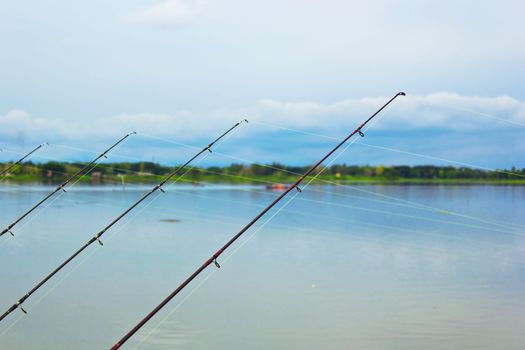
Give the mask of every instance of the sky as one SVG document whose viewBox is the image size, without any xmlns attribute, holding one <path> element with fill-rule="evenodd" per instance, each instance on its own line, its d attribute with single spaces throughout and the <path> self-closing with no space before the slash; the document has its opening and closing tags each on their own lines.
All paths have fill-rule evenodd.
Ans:
<svg viewBox="0 0 525 350">
<path fill-rule="evenodd" d="M 258 162 L 279 162 L 298 165 L 310 164 L 322 156 L 338 138 L 344 137 L 399 90 L 408 94 L 391 105 L 359 140 L 335 161 L 348 164 L 397 165 L 403 164 L 472 165 L 490 168 L 525 167 L 525 78 L 525 1 L 344 1 L 274 0 L 256 1 L 224 0 L 127 0 L 76 2 L 61 0 L 0 2 L 0 150 L 0 161 L 14 159 L 43 141 L 51 143 L 32 160 L 88 160 L 129 131 L 138 131 L 112 155 L 111 161 L 140 160 L 179 164 L 196 150 L 188 146 L 203 146 L 243 117 L 250 120 L 219 146 L 220 151 L 202 159 L 202 165 L 228 164 L 233 161 Z"/>
</svg>

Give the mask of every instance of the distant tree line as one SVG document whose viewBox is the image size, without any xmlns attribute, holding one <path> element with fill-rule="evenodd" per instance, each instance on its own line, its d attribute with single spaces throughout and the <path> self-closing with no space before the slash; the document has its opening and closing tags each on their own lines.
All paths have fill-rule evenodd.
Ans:
<svg viewBox="0 0 525 350">
<path fill-rule="evenodd" d="M 351 178 L 370 178 L 391 180 L 402 179 L 463 179 L 502 180 L 525 179 L 525 169 L 513 169 L 493 171 L 461 167 L 426 165 L 412 166 L 381 166 L 337 164 L 323 169 L 322 176 L 326 177 L 346 179 Z M 248 164 L 233 164 L 221 167 L 215 166 L 204 168 L 193 168 L 186 176 L 191 179 L 198 180 L 208 177 L 223 178 L 234 177 L 257 178 L 284 178 L 305 172 L 310 166 L 290 166 L 276 163 L 266 165 Z M 142 177 L 167 174 L 176 168 L 151 162 L 121 162 L 119 163 L 107 163 L 98 165 L 94 171 L 103 177 L 133 176 Z M 61 178 L 74 173 L 80 169 L 85 163 L 50 162 L 40 163 L 27 162 L 11 171 L 11 176 L 29 176 L 35 178 Z M 6 169 L 9 163 L 0 164 L 0 169 Z"/>
</svg>

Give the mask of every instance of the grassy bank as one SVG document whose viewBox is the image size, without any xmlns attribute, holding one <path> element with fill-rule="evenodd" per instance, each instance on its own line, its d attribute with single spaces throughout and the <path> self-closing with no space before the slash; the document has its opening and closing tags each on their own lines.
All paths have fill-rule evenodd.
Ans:
<svg viewBox="0 0 525 350">
<path fill-rule="evenodd" d="M 339 184 L 373 184 L 396 185 L 525 185 L 525 179 L 435 179 L 413 178 L 395 178 L 367 177 L 356 177 L 348 176 L 344 177 L 324 176 L 320 176 L 313 182 L 316 184 L 334 185 Z M 210 176 L 186 176 L 176 181 L 181 183 L 202 184 L 258 184 L 262 185 L 281 184 L 291 183 L 297 180 L 297 176 L 260 176 L 255 178 L 249 177 L 221 175 L 212 175 Z M 146 175 L 104 176 L 99 180 L 95 181 L 88 175 L 81 178 L 79 182 L 83 184 L 106 185 L 114 184 L 119 185 L 146 184 L 154 184 L 159 182 L 165 177 L 160 175 Z M 43 178 L 40 176 L 23 175 L 19 176 L 9 176 L 2 180 L 9 183 L 26 184 L 57 184 L 64 180 L 66 177 Z"/>
<path fill-rule="evenodd" d="M 482 184 L 505 185 L 525 185 L 525 169 L 494 170 L 490 171 L 461 167 L 442 167 L 429 165 L 421 166 L 363 166 L 340 164 L 320 169 L 319 178 L 315 181 L 319 183 L 391 184 L 424 185 L 429 184 L 452 185 L 477 185 Z M 193 168 L 185 172 L 181 182 L 200 183 L 261 184 L 284 183 L 290 183 L 296 180 L 297 176 L 308 170 L 309 166 L 288 166 L 276 163 L 266 165 L 252 164 L 233 164 L 221 167 Z M 156 183 L 176 168 L 148 162 L 138 163 L 111 163 L 99 164 L 91 173 L 84 176 L 79 182 L 87 184 L 145 184 Z M 29 183 L 52 184 L 61 182 L 81 169 L 84 163 L 65 163 L 51 162 L 39 164 L 28 162 L 12 170 L 3 180 L 15 183 Z M 7 168 L 9 164 L 0 164 L 0 171 Z"/>
</svg>

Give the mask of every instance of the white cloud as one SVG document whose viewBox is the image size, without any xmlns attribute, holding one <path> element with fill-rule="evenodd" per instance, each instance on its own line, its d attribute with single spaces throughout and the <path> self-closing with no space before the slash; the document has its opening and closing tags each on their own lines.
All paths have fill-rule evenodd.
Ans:
<svg viewBox="0 0 525 350">
<path fill-rule="evenodd" d="M 53 134 L 61 135 L 62 131 L 61 121 L 31 116 L 28 112 L 18 109 L 9 110 L 4 116 L 0 115 L 0 136 L 4 138 L 16 138 L 20 141 L 23 141 L 26 137 L 31 139 L 35 138 L 44 137 Z"/>
<path fill-rule="evenodd" d="M 123 114 L 102 118 L 96 118 L 86 121 L 36 117 L 22 110 L 14 109 L 0 116 L 0 136 L 4 138 L 16 138 L 22 133 L 29 139 L 36 141 L 68 139 L 84 140 L 91 138 L 115 138 L 129 131 L 181 140 L 189 140 L 216 133 L 242 118 L 298 129 L 306 129 L 331 134 L 350 131 L 387 101 L 390 97 L 372 97 L 359 99 L 349 99 L 331 104 L 324 104 L 313 102 L 282 102 L 266 99 L 246 108 L 231 110 L 219 110 L 203 116 L 190 111 L 180 111 L 172 114 L 150 113 Z M 475 131 L 522 127 L 525 127 L 525 102 L 507 96 L 495 97 L 470 97 L 445 92 L 419 96 L 408 96 L 399 98 L 381 114 L 381 119 L 373 128 L 401 130 L 440 129 L 460 131 Z M 258 126 L 249 127 L 251 133 L 256 133 L 263 129 Z"/>
<path fill-rule="evenodd" d="M 125 15 L 124 20 L 129 23 L 163 26 L 179 26 L 191 22 L 204 12 L 205 8 L 205 4 L 203 0 L 166 0 L 147 7 L 141 7 Z"/>
<path fill-rule="evenodd" d="M 406 129 L 446 129 L 462 131 L 521 126 L 525 128 L 525 102 L 507 96 L 493 97 L 473 97 L 444 92 L 420 96 L 412 96 L 400 97 L 382 113 L 382 120 L 375 126 L 381 128 Z M 331 104 L 321 104 L 313 102 L 281 102 L 273 100 L 262 100 L 254 107 L 248 110 L 251 117 L 261 121 L 279 124 L 290 127 L 305 128 L 336 129 L 343 127 L 348 130 L 370 115 L 388 100 L 389 96 L 357 99 L 349 99 Z"/>
<path fill-rule="evenodd" d="M 0 149 L 12 150 L 47 141 L 55 145 L 68 145 L 97 151 L 131 131 L 138 131 L 132 142 L 123 149 L 123 155 L 168 162 L 187 156 L 189 150 L 147 137 L 151 136 L 188 144 L 199 145 L 212 139 L 244 116 L 253 122 L 237 131 L 235 136 L 224 147 L 231 147 L 243 158 L 255 160 L 308 163 L 312 161 L 303 150 L 317 148 L 322 140 L 314 136 L 297 138 L 290 134 L 275 134 L 279 129 L 255 123 L 257 121 L 310 132 L 338 137 L 346 135 L 390 98 L 387 96 L 345 100 L 331 104 L 312 102 L 283 102 L 266 99 L 242 109 L 224 109 L 205 114 L 186 111 L 171 113 L 131 113 L 86 120 L 38 117 L 19 109 L 14 109 L 0 116 Z M 435 93 L 430 95 L 401 97 L 380 115 L 381 119 L 373 127 L 374 131 L 389 130 L 393 132 L 371 140 L 373 144 L 396 148 L 412 152 L 422 152 L 433 156 L 489 166 L 508 167 L 514 165 L 523 166 L 522 154 L 525 144 L 520 136 L 521 128 L 525 127 L 525 102 L 507 96 L 493 97 L 474 97 L 448 93 Z M 427 158 L 419 158 L 400 153 L 390 154 L 383 149 L 372 152 L 367 147 L 364 158 L 359 158 L 361 153 L 353 153 L 349 161 L 382 164 L 417 164 L 433 162 Z M 51 156 L 57 159 L 76 159 L 76 154 L 62 154 L 58 148 L 54 148 Z M 448 131 L 435 133 L 431 139 L 423 135 L 429 135 L 426 131 Z M 3 152 L 0 156 L 7 160 L 12 154 Z M 290 146 L 287 152 L 282 152 L 283 146 Z M 230 161 L 221 158 L 216 161 Z"/>
<path fill-rule="evenodd" d="M 181 111 L 172 115 L 143 113 L 137 114 L 124 114 L 103 118 L 97 118 L 84 122 L 36 117 L 32 116 L 27 112 L 15 108 L 3 116 L 0 115 L 0 137 L 19 138 L 21 134 L 30 139 L 48 138 L 52 140 L 69 139 L 85 140 L 91 138 L 100 138 L 117 137 L 128 132 L 133 131 L 162 136 L 173 135 L 184 139 L 196 134 L 200 124 L 196 122 L 190 112 Z"/>
</svg>

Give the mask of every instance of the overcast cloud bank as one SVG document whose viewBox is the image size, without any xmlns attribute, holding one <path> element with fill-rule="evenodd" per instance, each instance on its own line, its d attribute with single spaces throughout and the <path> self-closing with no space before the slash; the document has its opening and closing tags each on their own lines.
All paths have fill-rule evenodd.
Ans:
<svg viewBox="0 0 525 350">
<path fill-rule="evenodd" d="M 29 140 L 37 142 L 49 138 L 53 140 L 68 139 L 113 138 L 132 130 L 142 133 L 182 140 L 197 139 L 225 128 L 229 124 L 243 117 L 256 121 L 275 124 L 290 128 L 305 129 L 331 134 L 350 130 L 384 103 L 389 98 L 384 96 L 356 99 L 348 99 L 331 104 L 324 104 L 313 102 L 285 102 L 268 99 L 261 100 L 252 106 L 231 110 L 216 110 L 205 116 L 191 111 L 181 111 L 175 114 L 143 113 L 125 113 L 113 116 L 93 118 L 88 122 L 82 122 L 75 120 L 67 121 L 51 117 L 35 116 L 21 109 L 12 109 L 0 117 L 0 135 L 8 140 L 18 137 L 22 134 Z M 420 96 L 407 96 L 396 100 L 383 114 L 379 122 L 373 127 L 384 130 L 430 130 L 477 131 L 491 129 L 505 129 L 525 126 L 525 102 L 507 96 L 491 97 L 492 98 L 463 96 L 456 94 L 443 92 Z M 257 132 L 256 128 L 251 128 L 252 132 Z"/>
</svg>

